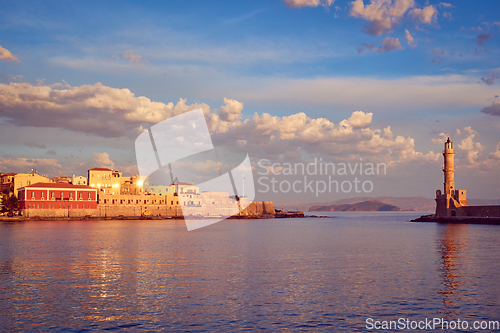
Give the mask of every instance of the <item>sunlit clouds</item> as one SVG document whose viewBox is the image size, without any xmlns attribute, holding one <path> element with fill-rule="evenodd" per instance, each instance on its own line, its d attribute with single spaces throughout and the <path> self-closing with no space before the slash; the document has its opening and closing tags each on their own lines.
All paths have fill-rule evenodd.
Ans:
<svg viewBox="0 0 500 333">
<path fill-rule="evenodd" d="M 7 61 L 20 62 L 19 58 L 11 53 L 10 51 L 0 45 L 0 60 L 5 61 Z"/>
</svg>

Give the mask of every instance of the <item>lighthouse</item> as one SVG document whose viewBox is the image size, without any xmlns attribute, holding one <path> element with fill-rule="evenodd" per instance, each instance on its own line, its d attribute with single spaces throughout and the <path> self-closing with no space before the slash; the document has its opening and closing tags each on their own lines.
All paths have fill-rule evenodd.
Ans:
<svg viewBox="0 0 500 333">
<path fill-rule="evenodd" d="M 442 170 L 444 174 L 444 193 L 440 190 L 436 190 L 436 216 L 441 217 L 447 217 L 460 216 L 465 214 L 465 210 L 461 208 L 468 206 L 466 198 L 466 190 L 456 190 L 454 180 L 454 171 L 455 173 L 454 160 L 455 152 L 453 148 L 453 143 L 448 136 L 447 142 L 445 142 L 443 151 L 444 163 Z"/>
<path fill-rule="evenodd" d="M 451 195 L 453 190 L 455 189 L 454 178 L 454 174 L 455 170 L 454 165 L 454 160 L 455 152 L 453 148 L 453 142 L 451 142 L 449 136 L 446 142 L 445 141 L 445 146 L 443 151 L 444 161 L 443 174 L 444 172 L 444 194 Z"/>
</svg>

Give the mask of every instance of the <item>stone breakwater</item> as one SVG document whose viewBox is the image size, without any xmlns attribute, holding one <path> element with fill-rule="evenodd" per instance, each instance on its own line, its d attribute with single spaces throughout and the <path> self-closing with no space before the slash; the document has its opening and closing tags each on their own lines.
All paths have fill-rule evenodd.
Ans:
<svg viewBox="0 0 500 333">
<path fill-rule="evenodd" d="M 425 215 L 418 218 L 410 221 L 411 222 L 430 222 L 439 223 L 460 224 L 479 224 L 496 225 L 500 225 L 500 217 L 438 217 L 434 214 L 429 215 Z"/>
</svg>

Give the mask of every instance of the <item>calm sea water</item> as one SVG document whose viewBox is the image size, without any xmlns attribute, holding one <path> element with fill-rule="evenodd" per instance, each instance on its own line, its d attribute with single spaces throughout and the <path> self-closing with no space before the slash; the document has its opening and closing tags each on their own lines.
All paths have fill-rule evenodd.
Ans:
<svg viewBox="0 0 500 333">
<path fill-rule="evenodd" d="M 437 318 L 469 320 L 500 320 L 500 226 L 420 224 L 405 222 L 422 214 L 413 212 L 328 213 L 336 218 L 317 219 L 233 220 L 222 222 L 188 233 L 182 221 L 104 221 L 0 223 L 0 331 L 91 331 L 114 330 L 143 331 L 237 331 L 243 330 L 294 331 L 301 330 L 347 332 L 365 331 L 366 319 L 384 320 Z"/>
</svg>

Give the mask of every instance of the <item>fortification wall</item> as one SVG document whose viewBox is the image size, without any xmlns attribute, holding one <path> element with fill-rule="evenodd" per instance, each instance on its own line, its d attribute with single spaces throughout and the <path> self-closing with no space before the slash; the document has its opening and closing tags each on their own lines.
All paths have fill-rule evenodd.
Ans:
<svg viewBox="0 0 500 333">
<path fill-rule="evenodd" d="M 463 216 L 488 217 L 500 217 L 500 207 L 499 205 L 493 206 L 495 205 L 491 205 L 489 206 L 472 206 L 460 207 L 463 213 L 462 217 Z"/>
<path fill-rule="evenodd" d="M 242 211 L 241 215 L 259 215 L 274 214 L 275 212 L 274 206 L 272 202 L 270 201 L 253 201 L 249 206 Z"/>
<path fill-rule="evenodd" d="M 180 206 L 164 205 L 121 205 L 116 203 L 108 205 L 98 205 L 97 209 L 23 209 L 22 214 L 26 217 L 83 217 L 88 215 L 94 217 L 140 216 L 146 212 L 154 216 L 183 216 L 183 211 Z M 238 214 L 238 208 L 235 201 L 230 205 L 226 202 L 222 202 L 218 205 L 214 204 L 208 207 L 194 207 L 184 208 L 186 215 L 216 216 L 221 215 L 229 216 Z M 254 201 L 245 209 L 240 213 L 247 216 L 272 214 L 276 213 L 272 201 Z"/>
<path fill-rule="evenodd" d="M 161 205 L 134 205 L 130 206 L 122 205 L 124 206 L 108 205 L 99 205 L 94 216 L 103 217 L 128 216 L 140 216 L 144 213 L 150 214 L 154 216 L 182 216 L 182 211 L 179 206 Z"/>
</svg>

